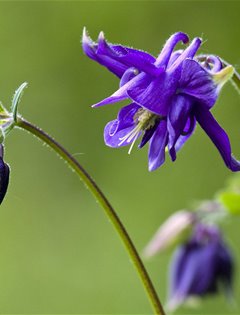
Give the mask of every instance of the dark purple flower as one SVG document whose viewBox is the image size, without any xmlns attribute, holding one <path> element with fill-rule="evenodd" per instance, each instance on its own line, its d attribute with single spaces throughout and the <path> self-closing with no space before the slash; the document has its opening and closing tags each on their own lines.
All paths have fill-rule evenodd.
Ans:
<svg viewBox="0 0 240 315">
<path fill-rule="evenodd" d="M 10 170 L 8 164 L 6 164 L 3 160 L 3 146 L 4 145 L 0 144 L 0 204 L 1 204 L 4 198 L 7 191 L 9 180 L 9 174 Z"/>
<path fill-rule="evenodd" d="M 223 288 L 228 295 L 230 295 L 232 290 L 233 266 L 233 260 L 230 252 L 221 237 L 220 231 L 214 226 L 201 225 L 197 225 L 192 237 L 188 242 L 179 248 L 177 250 L 174 255 L 170 270 L 170 294 L 168 308 L 172 310 L 184 302 L 190 297 L 196 296 L 200 297 L 218 292 L 219 288 Z"/>
<path fill-rule="evenodd" d="M 194 38 L 186 49 L 174 51 L 175 46 L 180 42 L 186 44 L 189 40 L 186 34 L 179 32 L 172 35 L 168 40 L 157 58 L 145 52 L 124 46 L 108 44 L 101 31 L 97 43 L 93 42 L 84 29 L 82 41 L 83 49 L 87 56 L 104 66 L 120 78 L 120 87 L 115 93 L 93 106 L 95 107 L 130 99 L 131 103 L 120 110 L 117 118 L 106 125 L 104 132 L 105 143 L 111 147 L 118 147 L 131 144 L 130 152 L 135 141 L 141 136 L 140 149 L 149 141 L 149 171 L 155 170 L 165 162 L 165 153 L 167 149 L 172 160 L 176 160 L 176 153 L 193 133 L 197 121 L 217 147 L 227 167 L 234 171 L 240 171 L 240 162 L 232 157 L 230 142 L 226 133 L 219 125 L 210 112 L 217 99 L 220 90 L 225 82 L 230 79 L 234 71 L 232 66 L 223 67 L 219 58 L 214 56 L 203 58 L 194 57 L 201 44 L 201 38 Z"/>
</svg>

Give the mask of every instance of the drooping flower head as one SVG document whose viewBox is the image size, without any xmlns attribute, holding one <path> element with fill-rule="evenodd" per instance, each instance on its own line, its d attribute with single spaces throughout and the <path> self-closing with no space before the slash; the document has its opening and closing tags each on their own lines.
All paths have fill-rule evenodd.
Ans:
<svg viewBox="0 0 240 315">
<path fill-rule="evenodd" d="M 168 306 L 169 310 L 173 310 L 181 304 L 191 297 L 202 297 L 208 294 L 213 294 L 218 292 L 220 288 L 224 289 L 227 296 L 231 296 L 232 291 L 233 269 L 233 259 L 231 254 L 225 243 L 223 242 L 221 234 L 217 227 L 200 224 L 196 226 L 196 227 L 190 240 L 178 248 L 174 254 L 170 270 L 170 289 Z"/>
<path fill-rule="evenodd" d="M 121 146 L 130 145 L 130 152 L 136 140 L 141 137 L 139 145 L 140 149 L 149 141 L 149 170 L 153 171 L 162 165 L 165 160 L 165 151 L 169 152 L 172 161 L 176 160 L 176 153 L 193 133 L 197 122 L 202 127 L 218 149 L 227 167 L 233 171 L 240 171 L 240 162 L 232 157 L 229 139 L 227 135 L 214 118 L 210 111 L 217 99 L 220 90 L 226 81 L 231 78 L 234 71 L 232 66 L 223 67 L 220 59 L 216 56 L 198 57 L 196 54 L 201 44 L 201 38 L 194 38 L 185 50 L 174 51 L 175 46 L 180 42 L 187 44 L 189 40 L 185 33 L 179 32 L 172 35 L 167 41 L 157 58 L 145 52 L 124 46 L 111 44 L 106 41 L 101 31 L 97 43 L 93 42 L 84 29 L 82 41 L 83 49 L 87 56 L 104 66 L 120 78 L 120 88 L 110 96 L 93 106 L 97 107 L 127 99 L 131 102 L 120 110 L 117 118 L 106 125 L 104 132 L 104 140 L 108 146 L 116 148 Z"/>
</svg>

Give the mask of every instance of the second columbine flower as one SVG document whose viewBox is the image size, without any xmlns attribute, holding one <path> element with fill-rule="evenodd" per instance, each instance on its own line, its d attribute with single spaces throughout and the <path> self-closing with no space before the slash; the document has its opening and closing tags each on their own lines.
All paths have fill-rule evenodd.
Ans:
<svg viewBox="0 0 240 315">
<path fill-rule="evenodd" d="M 180 32 L 176 33 L 169 38 L 157 59 L 145 52 L 120 45 L 115 45 L 107 43 L 102 32 L 100 34 L 97 43 L 93 42 L 84 29 L 82 42 L 84 51 L 89 57 L 107 68 L 120 78 L 120 87 L 116 92 L 102 101 L 93 106 L 96 107 L 120 101 L 126 99 L 130 99 L 131 103 L 120 110 L 117 118 L 106 125 L 104 132 L 105 143 L 111 147 L 130 145 L 129 153 L 137 139 L 141 136 L 140 149 L 149 141 L 149 170 L 153 171 L 162 165 L 165 160 L 165 152 L 168 151 L 172 160 L 176 160 L 176 153 L 193 133 L 197 121 L 202 127 L 218 149 L 227 167 L 234 171 L 240 171 L 240 163 L 232 157 L 229 139 L 227 135 L 214 118 L 210 111 L 217 99 L 220 90 L 226 81 L 231 78 L 234 71 L 232 66 L 223 67 L 219 58 L 214 56 L 204 58 L 194 56 L 201 45 L 201 38 L 195 38 L 185 50 L 174 51 L 176 44 L 182 41 L 185 45 L 189 40 L 187 35 Z"/>
</svg>

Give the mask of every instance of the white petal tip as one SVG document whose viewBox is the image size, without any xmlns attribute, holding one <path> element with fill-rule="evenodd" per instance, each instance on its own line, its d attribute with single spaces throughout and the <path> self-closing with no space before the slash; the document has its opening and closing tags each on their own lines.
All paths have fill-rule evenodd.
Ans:
<svg viewBox="0 0 240 315">
<path fill-rule="evenodd" d="M 98 40 L 104 40 L 105 39 L 104 32 L 102 31 L 99 33 Z"/>
<path fill-rule="evenodd" d="M 89 35 L 88 34 L 86 27 L 83 28 L 82 39 L 82 43 L 88 44 L 92 43 L 92 41 Z"/>
</svg>

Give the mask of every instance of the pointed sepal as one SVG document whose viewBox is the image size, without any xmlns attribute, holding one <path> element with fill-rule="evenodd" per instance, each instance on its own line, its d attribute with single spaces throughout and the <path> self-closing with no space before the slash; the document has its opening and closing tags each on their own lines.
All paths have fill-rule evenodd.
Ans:
<svg viewBox="0 0 240 315">
<path fill-rule="evenodd" d="M 13 117 L 13 121 L 15 122 L 17 121 L 18 107 L 19 104 L 24 91 L 28 84 L 27 82 L 23 82 L 15 92 L 14 96 L 13 97 L 11 108 L 11 110 Z"/>
</svg>

